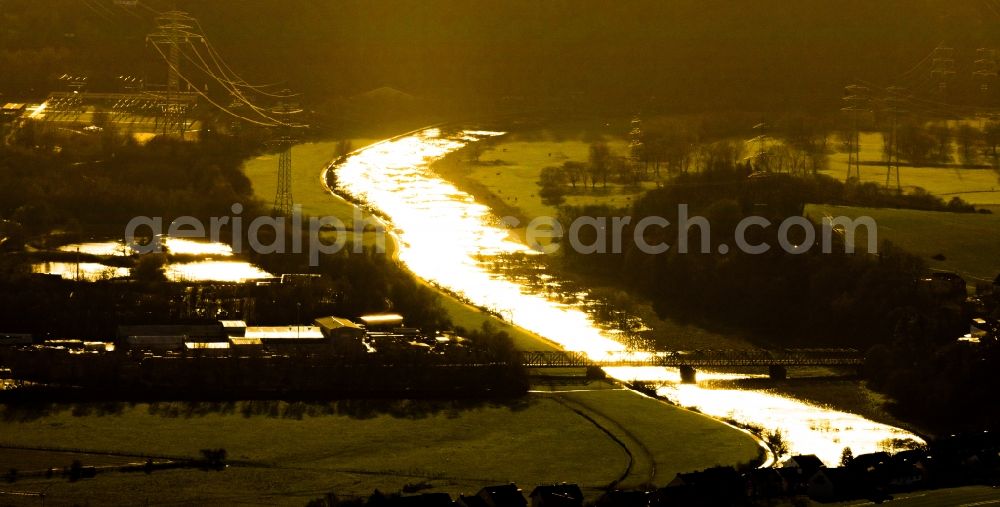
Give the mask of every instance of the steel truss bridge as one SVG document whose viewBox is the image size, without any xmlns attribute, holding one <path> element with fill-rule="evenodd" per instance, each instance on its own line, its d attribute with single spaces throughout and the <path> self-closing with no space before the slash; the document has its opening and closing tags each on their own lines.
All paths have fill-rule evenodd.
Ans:
<svg viewBox="0 0 1000 507">
<path fill-rule="evenodd" d="M 583 352 L 571 351 L 525 351 L 520 353 L 522 364 L 529 368 L 614 367 L 673 367 L 677 368 L 736 367 L 771 367 L 818 366 L 859 366 L 863 364 L 863 355 L 856 349 L 787 349 L 777 350 L 749 349 L 747 350 L 710 350 L 616 353 L 603 357 L 591 356 Z"/>
</svg>

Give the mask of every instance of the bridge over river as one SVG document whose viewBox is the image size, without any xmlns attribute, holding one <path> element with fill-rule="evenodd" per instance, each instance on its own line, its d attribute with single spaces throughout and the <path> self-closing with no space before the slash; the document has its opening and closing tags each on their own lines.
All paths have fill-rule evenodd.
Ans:
<svg viewBox="0 0 1000 507">
<path fill-rule="evenodd" d="M 773 379 L 785 378 L 788 367 L 805 366 L 838 366 L 857 367 L 863 364 L 863 355 L 855 349 L 783 349 L 777 350 L 755 349 L 709 350 L 609 353 L 607 357 L 593 356 L 577 351 L 521 351 L 521 361 L 524 366 L 530 368 L 616 367 L 672 367 L 680 369 L 682 381 L 694 383 L 696 368 L 766 367 Z"/>
</svg>

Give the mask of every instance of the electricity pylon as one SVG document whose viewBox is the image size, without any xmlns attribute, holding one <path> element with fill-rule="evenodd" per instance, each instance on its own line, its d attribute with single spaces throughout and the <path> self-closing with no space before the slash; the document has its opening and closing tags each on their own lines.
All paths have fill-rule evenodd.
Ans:
<svg viewBox="0 0 1000 507">
<path fill-rule="evenodd" d="M 848 145 L 848 167 L 846 180 L 850 180 L 852 173 L 852 167 L 856 170 L 857 177 L 860 181 L 861 176 L 860 171 L 860 147 L 859 114 L 870 112 L 870 105 L 869 88 L 858 85 L 850 85 L 845 88 L 845 94 L 843 100 L 846 105 L 840 109 L 851 115 L 852 121 L 852 130 Z"/>
<path fill-rule="evenodd" d="M 277 174 L 277 181 L 275 197 L 272 212 L 277 217 L 292 217 L 294 204 L 292 190 L 292 147 L 297 140 L 292 134 L 291 127 L 281 127 L 279 136 L 271 140 L 270 144 L 277 147 L 279 151 Z M 270 111 L 276 115 L 282 115 L 287 117 L 303 112 L 294 104 L 282 102 Z"/>
<path fill-rule="evenodd" d="M 973 72 L 973 78 L 978 83 L 978 87 L 981 94 L 982 106 L 989 106 L 992 101 L 990 99 L 990 92 L 996 82 L 1000 68 L 997 61 L 997 50 L 988 48 L 979 48 L 977 51 L 977 58 L 975 62 L 975 70 Z"/>
<path fill-rule="evenodd" d="M 769 158 L 768 155 L 769 137 L 767 133 L 769 126 L 764 122 L 760 122 L 752 127 L 756 135 L 752 138 L 746 141 L 746 145 L 755 147 L 753 154 L 743 159 L 751 162 L 751 170 L 753 173 L 762 172 L 770 172 Z"/>
<path fill-rule="evenodd" d="M 187 110 L 178 98 L 180 93 L 182 44 L 189 44 L 193 41 L 203 41 L 203 37 L 193 31 L 196 20 L 185 12 L 173 10 L 159 14 L 156 18 L 157 27 L 155 31 L 146 36 L 146 40 L 162 52 L 161 48 L 166 47 L 167 71 L 166 100 L 162 107 L 164 119 L 163 126 L 163 133 L 167 134 L 170 127 L 176 125 L 178 133 L 183 136 L 186 125 L 185 115 Z"/>
<path fill-rule="evenodd" d="M 937 46 L 932 53 L 932 66 L 931 75 L 936 81 L 938 90 L 940 94 L 945 95 L 948 91 L 948 83 L 956 73 L 955 67 L 954 48 L 949 47 Z"/>
<path fill-rule="evenodd" d="M 898 122 L 898 116 L 907 112 L 901 107 L 905 99 L 903 96 L 905 89 L 897 86 L 892 86 L 886 90 L 888 94 L 885 100 L 886 110 L 889 114 L 891 118 L 891 124 L 889 144 L 888 143 L 887 164 L 886 188 L 890 187 L 891 177 L 894 169 L 896 178 L 897 192 L 901 194 L 901 187 L 899 167 Z"/>
</svg>

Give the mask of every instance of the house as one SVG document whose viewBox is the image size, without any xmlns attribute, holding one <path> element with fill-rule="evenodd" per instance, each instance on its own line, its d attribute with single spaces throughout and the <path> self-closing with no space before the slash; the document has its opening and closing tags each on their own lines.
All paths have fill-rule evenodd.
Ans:
<svg viewBox="0 0 1000 507">
<path fill-rule="evenodd" d="M 56 347 L 71 350 L 81 350 L 85 349 L 84 341 L 77 339 L 47 339 L 44 343 L 45 346 L 50 347 Z"/>
<path fill-rule="evenodd" d="M 893 490 L 898 491 L 908 491 L 917 488 L 925 479 L 925 470 L 921 461 L 913 462 L 897 458 L 894 456 L 887 469 L 888 486 Z"/>
<path fill-rule="evenodd" d="M 742 505 L 746 498 L 746 482 L 733 467 L 714 467 L 698 472 L 677 474 L 673 480 L 655 493 L 651 499 L 650 505 L 661 506 L 684 505 L 721 507 L 732 505 Z"/>
<path fill-rule="evenodd" d="M 753 499 L 766 499 L 783 497 L 789 494 L 791 485 L 779 471 L 778 469 L 772 468 L 759 468 L 750 471 L 747 475 L 748 489 L 749 496 Z M 792 468 L 785 471 L 791 472 Z"/>
<path fill-rule="evenodd" d="M 221 325 L 226 336 L 231 337 L 244 337 L 246 332 L 247 325 L 245 321 L 239 320 L 220 320 L 219 323 Z"/>
<path fill-rule="evenodd" d="M 357 324 L 345 318 L 331 316 L 314 319 L 314 325 L 320 329 L 324 336 L 336 340 L 352 339 L 357 340 L 363 339 L 365 335 L 365 330 Z"/>
<path fill-rule="evenodd" d="M 979 343 L 991 339 L 996 339 L 1000 334 L 1000 322 L 995 319 L 987 317 L 975 317 L 970 324 L 970 331 L 966 338 L 975 343 Z"/>
<path fill-rule="evenodd" d="M 260 339 L 266 346 L 269 342 L 292 341 L 299 341 L 303 343 L 309 343 L 324 342 L 326 338 L 319 327 L 313 326 L 251 326 L 246 328 L 245 338 L 253 338 Z"/>
<path fill-rule="evenodd" d="M 255 357 L 263 354 L 263 346 L 262 341 L 258 338 L 234 337 L 229 337 L 229 341 L 231 356 L 236 357 Z"/>
<path fill-rule="evenodd" d="M 821 502 L 828 502 L 843 499 L 851 498 L 854 493 L 852 474 L 847 468 L 830 468 L 820 467 L 806 480 L 806 494 L 812 499 Z"/>
<path fill-rule="evenodd" d="M 364 315 L 358 318 L 365 326 L 366 330 L 385 330 L 397 328 L 402 326 L 404 319 L 402 315 L 391 313 L 384 314 L 378 314 Z"/>
<path fill-rule="evenodd" d="M 853 470 L 870 473 L 878 471 L 888 465 L 891 460 L 891 456 L 885 452 L 877 452 L 873 453 L 863 454 L 854 457 L 848 466 Z"/>
<path fill-rule="evenodd" d="M 521 489 L 517 487 L 513 482 L 509 484 L 483 487 L 476 495 L 484 502 L 486 507 L 527 507 L 527 501 L 523 495 Z"/>
<path fill-rule="evenodd" d="M 23 103 L 6 103 L 0 110 L 0 121 L 5 122 L 11 122 L 22 116 L 27 109 L 27 105 Z"/>
<path fill-rule="evenodd" d="M 562 484 L 537 486 L 529 495 L 531 503 L 531 507 L 581 507 L 583 504 L 583 494 L 578 485 L 563 483 Z"/>
<path fill-rule="evenodd" d="M 124 340 L 128 337 L 155 336 L 183 336 L 189 341 L 228 341 L 222 324 L 218 322 L 205 324 L 177 324 L 155 325 L 123 325 L 118 327 L 118 333 L 119 340 Z"/>
<path fill-rule="evenodd" d="M 806 480 L 814 474 L 819 469 L 825 467 L 824 463 L 815 455 L 810 454 L 808 455 L 795 455 L 782 462 L 781 467 L 797 470 L 802 481 Z"/>
<path fill-rule="evenodd" d="M 595 504 L 596 507 L 648 507 L 650 500 L 651 492 L 647 491 L 635 490 L 624 491 L 618 490 L 612 490 L 601 495 L 597 500 Z"/>
<path fill-rule="evenodd" d="M 132 352 L 141 352 L 164 353 L 174 351 L 182 351 L 184 348 L 184 344 L 189 338 L 184 335 L 140 335 L 138 336 L 127 336 L 125 339 L 125 347 Z"/>
<path fill-rule="evenodd" d="M 876 452 L 855 456 L 851 461 L 847 467 L 852 473 L 855 484 L 859 486 L 867 494 L 884 491 L 888 485 L 889 487 L 891 467 L 890 468 L 891 456 L 885 452 Z"/>
<path fill-rule="evenodd" d="M 106 342 L 86 341 L 84 344 L 84 350 L 91 352 L 111 352 L 115 350 L 114 344 Z"/>
<path fill-rule="evenodd" d="M 928 290 L 931 295 L 941 299 L 963 301 L 967 295 L 966 281 L 962 277 L 955 273 L 949 272 L 934 272 L 927 276 L 923 277 L 919 279 L 920 284 Z"/>
<path fill-rule="evenodd" d="M 392 496 L 387 498 L 385 504 L 389 507 L 453 507 L 455 503 L 448 493 L 426 493 L 417 495 L 397 496 Z"/>
<path fill-rule="evenodd" d="M 323 335 L 328 338 L 330 353 L 340 355 L 356 355 L 365 354 L 368 350 L 365 341 L 366 333 L 364 328 L 345 318 L 331 316 L 316 319 L 313 324 L 320 329 Z"/>
<path fill-rule="evenodd" d="M 230 342 L 184 342 L 184 346 L 185 354 L 192 357 L 227 357 L 230 353 Z"/>
<path fill-rule="evenodd" d="M 488 507 L 486 503 L 482 498 L 477 495 L 467 496 L 461 494 L 459 498 L 460 499 L 456 500 L 456 505 L 460 507 Z"/>
<path fill-rule="evenodd" d="M 251 326 L 246 329 L 245 338 L 258 339 L 261 343 L 264 350 L 276 353 L 286 353 L 297 354 L 321 352 L 325 351 L 329 342 L 317 326 Z"/>
</svg>

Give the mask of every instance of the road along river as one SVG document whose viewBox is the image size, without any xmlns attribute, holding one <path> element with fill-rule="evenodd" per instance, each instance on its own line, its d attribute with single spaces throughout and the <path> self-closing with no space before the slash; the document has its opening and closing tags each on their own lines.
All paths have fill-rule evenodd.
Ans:
<svg viewBox="0 0 1000 507">
<path fill-rule="evenodd" d="M 468 130 L 444 131 L 432 128 L 377 143 L 358 151 L 331 168 L 336 171 L 337 191 L 363 202 L 388 220 L 398 239 L 398 259 L 422 279 L 459 295 L 477 306 L 493 309 L 506 319 L 569 350 L 583 351 L 593 358 L 610 358 L 643 352 L 629 352 L 619 340 L 623 331 L 598 324 L 587 311 L 587 292 L 558 293 L 563 284 L 549 273 L 543 275 L 546 282 L 541 288 L 497 268 L 496 258 L 510 254 L 530 256 L 538 253 L 513 238 L 503 222 L 486 207 L 429 169 L 432 162 L 468 144 L 504 133 Z M 664 368 L 608 368 L 608 374 L 623 380 L 664 381 L 658 393 L 683 407 L 693 407 L 710 416 L 779 431 L 792 453 L 814 453 L 830 466 L 838 464 L 843 447 L 850 447 L 855 455 L 889 449 L 907 440 L 922 441 L 912 433 L 857 416 L 761 390 L 719 389 L 700 385 L 680 384 L 678 371 Z M 727 376 L 699 371 L 699 381 Z"/>
</svg>

